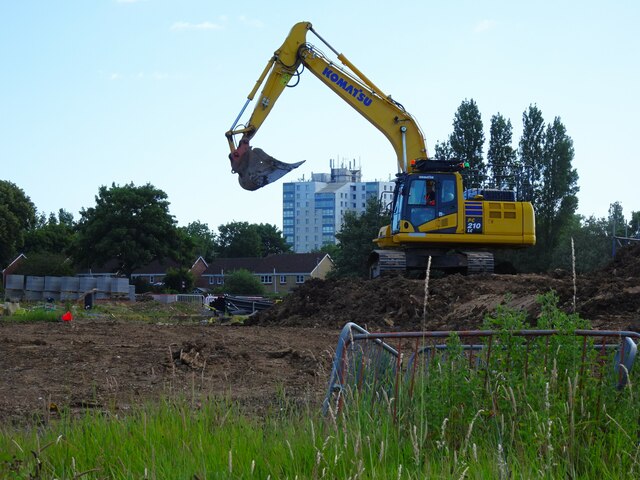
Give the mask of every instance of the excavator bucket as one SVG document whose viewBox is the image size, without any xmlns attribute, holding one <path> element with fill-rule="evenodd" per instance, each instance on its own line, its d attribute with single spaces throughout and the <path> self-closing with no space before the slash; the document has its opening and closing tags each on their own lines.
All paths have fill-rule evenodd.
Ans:
<svg viewBox="0 0 640 480">
<path fill-rule="evenodd" d="M 259 148 L 253 148 L 249 147 L 244 153 L 237 157 L 232 154 L 230 157 L 233 171 L 239 175 L 239 182 L 243 189 L 252 191 L 258 189 L 279 179 L 287 173 L 301 165 L 304 161 L 288 164 L 275 159 Z"/>
</svg>

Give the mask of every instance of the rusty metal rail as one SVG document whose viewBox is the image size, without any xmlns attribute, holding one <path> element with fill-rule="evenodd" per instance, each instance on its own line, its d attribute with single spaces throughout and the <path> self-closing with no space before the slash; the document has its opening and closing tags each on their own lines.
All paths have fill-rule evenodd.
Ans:
<svg viewBox="0 0 640 480">
<path fill-rule="evenodd" d="M 342 407 L 345 389 L 374 391 L 392 397 L 397 391 L 401 382 L 408 382 L 411 396 L 416 373 L 428 370 L 430 364 L 437 359 L 441 360 L 449 354 L 449 346 L 444 342 L 456 336 L 461 340 L 459 348 L 468 360 L 469 368 L 483 369 L 489 365 L 496 349 L 507 347 L 499 341 L 505 338 L 505 331 L 492 330 L 402 332 L 371 333 L 354 323 L 347 323 L 340 335 L 335 355 L 327 392 L 323 405 L 323 413 L 328 413 L 330 407 L 337 412 Z M 613 367 L 611 371 L 615 386 L 620 389 L 626 385 L 637 353 L 637 345 L 640 340 L 640 333 L 628 331 L 576 330 L 569 334 L 582 339 L 581 365 L 580 370 L 583 374 L 586 369 L 587 348 L 595 348 L 599 353 L 599 358 L 603 359 L 613 353 Z M 507 333 L 510 339 L 522 337 L 525 351 L 524 375 L 527 376 L 529 351 L 533 339 L 546 338 L 547 348 L 551 337 L 568 334 L 557 330 L 519 330 Z M 540 361 L 545 365 L 549 358 L 546 353 Z"/>
</svg>

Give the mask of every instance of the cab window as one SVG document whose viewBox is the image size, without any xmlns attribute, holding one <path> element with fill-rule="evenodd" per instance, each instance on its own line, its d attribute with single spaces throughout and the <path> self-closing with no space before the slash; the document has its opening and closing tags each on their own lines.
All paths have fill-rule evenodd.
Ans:
<svg viewBox="0 0 640 480">
<path fill-rule="evenodd" d="M 455 202 L 455 179 L 451 178 L 446 178 L 441 180 L 440 187 L 439 204 L 446 204 L 451 202 Z"/>
<path fill-rule="evenodd" d="M 415 226 L 423 224 L 436 218 L 436 207 L 437 189 L 434 179 L 416 179 L 411 182 L 407 202 L 409 221 Z"/>
<path fill-rule="evenodd" d="M 408 205 L 426 205 L 426 180 L 417 179 L 410 183 L 410 189 L 408 199 Z"/>
</svg>

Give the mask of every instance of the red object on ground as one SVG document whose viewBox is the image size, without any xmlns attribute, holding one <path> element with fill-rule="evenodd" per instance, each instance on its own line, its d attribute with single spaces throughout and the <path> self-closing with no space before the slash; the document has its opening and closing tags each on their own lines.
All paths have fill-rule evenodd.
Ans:
<svg viewBox="0 0 640 480">
<path fill-rule="evenodd" d="M 71 321 L 72 319 L 72 315 L 70 311 L 68 311 L 62 315 L 62 320 L 66 322 Z"/>
</svg>

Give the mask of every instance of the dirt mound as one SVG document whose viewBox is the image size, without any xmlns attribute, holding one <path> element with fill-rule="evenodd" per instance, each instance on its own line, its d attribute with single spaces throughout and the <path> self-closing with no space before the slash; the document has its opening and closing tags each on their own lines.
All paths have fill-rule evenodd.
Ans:
<svg viewBox="0 0 640 480">
<path fill-rule="evenodd" d="M 556 271 L 546 275 L 529 274 L 513 275 L 482 275 L 468 276 L 454 275 L 429 280 L 427 301 L 425 306 L 425 281 L 408 279 L 403 277 L 388 277 L 371 280 L 354 279 L 324 280 L 310 280 L 301 286 L 281 303 L 259 315 L 255 322 L 260 325 L 299 326 L 330 328 L 341 328 L 346 322 L 354 322 L 373 331 L 418 329 L 441 330 L 479 328 L 486 316 L 502 303 L 525 311 L 530 322 L 533 326 L 540 311 L 537 297 L 553 290 L 558 296 L 560 307 L 569 312 L 574 309 L 574 284 L 572 276 L 568 272 Z M 577 277 L 575 287 L 575 309 L 584 318 L 589 319 L 596 328 L 640 330 L 640 244 L 620 250 L 615 260 L 600 271 Z"/>
<path fill-rule="evenodd" d="M 630 322 L 628 328 L 636 330 L 640 328 L 640 243 L 617 250 L 615 259 L 602 269 L 589 275 L 581 276 L 578 281 L 578 291 L 583 300 L 580 305 L 579 312 L 586 318 L 608 318 L 617 323 L 623 323 L 627 318 Z"/>
<path fill-rule="evenodd" d="M 617 250 L 616 255 L 613 261 L 602 269 L 601 273 L 611 275 L 615 277 L 640 279 L 640 242 L 636 243 Z"/>
</svg>

